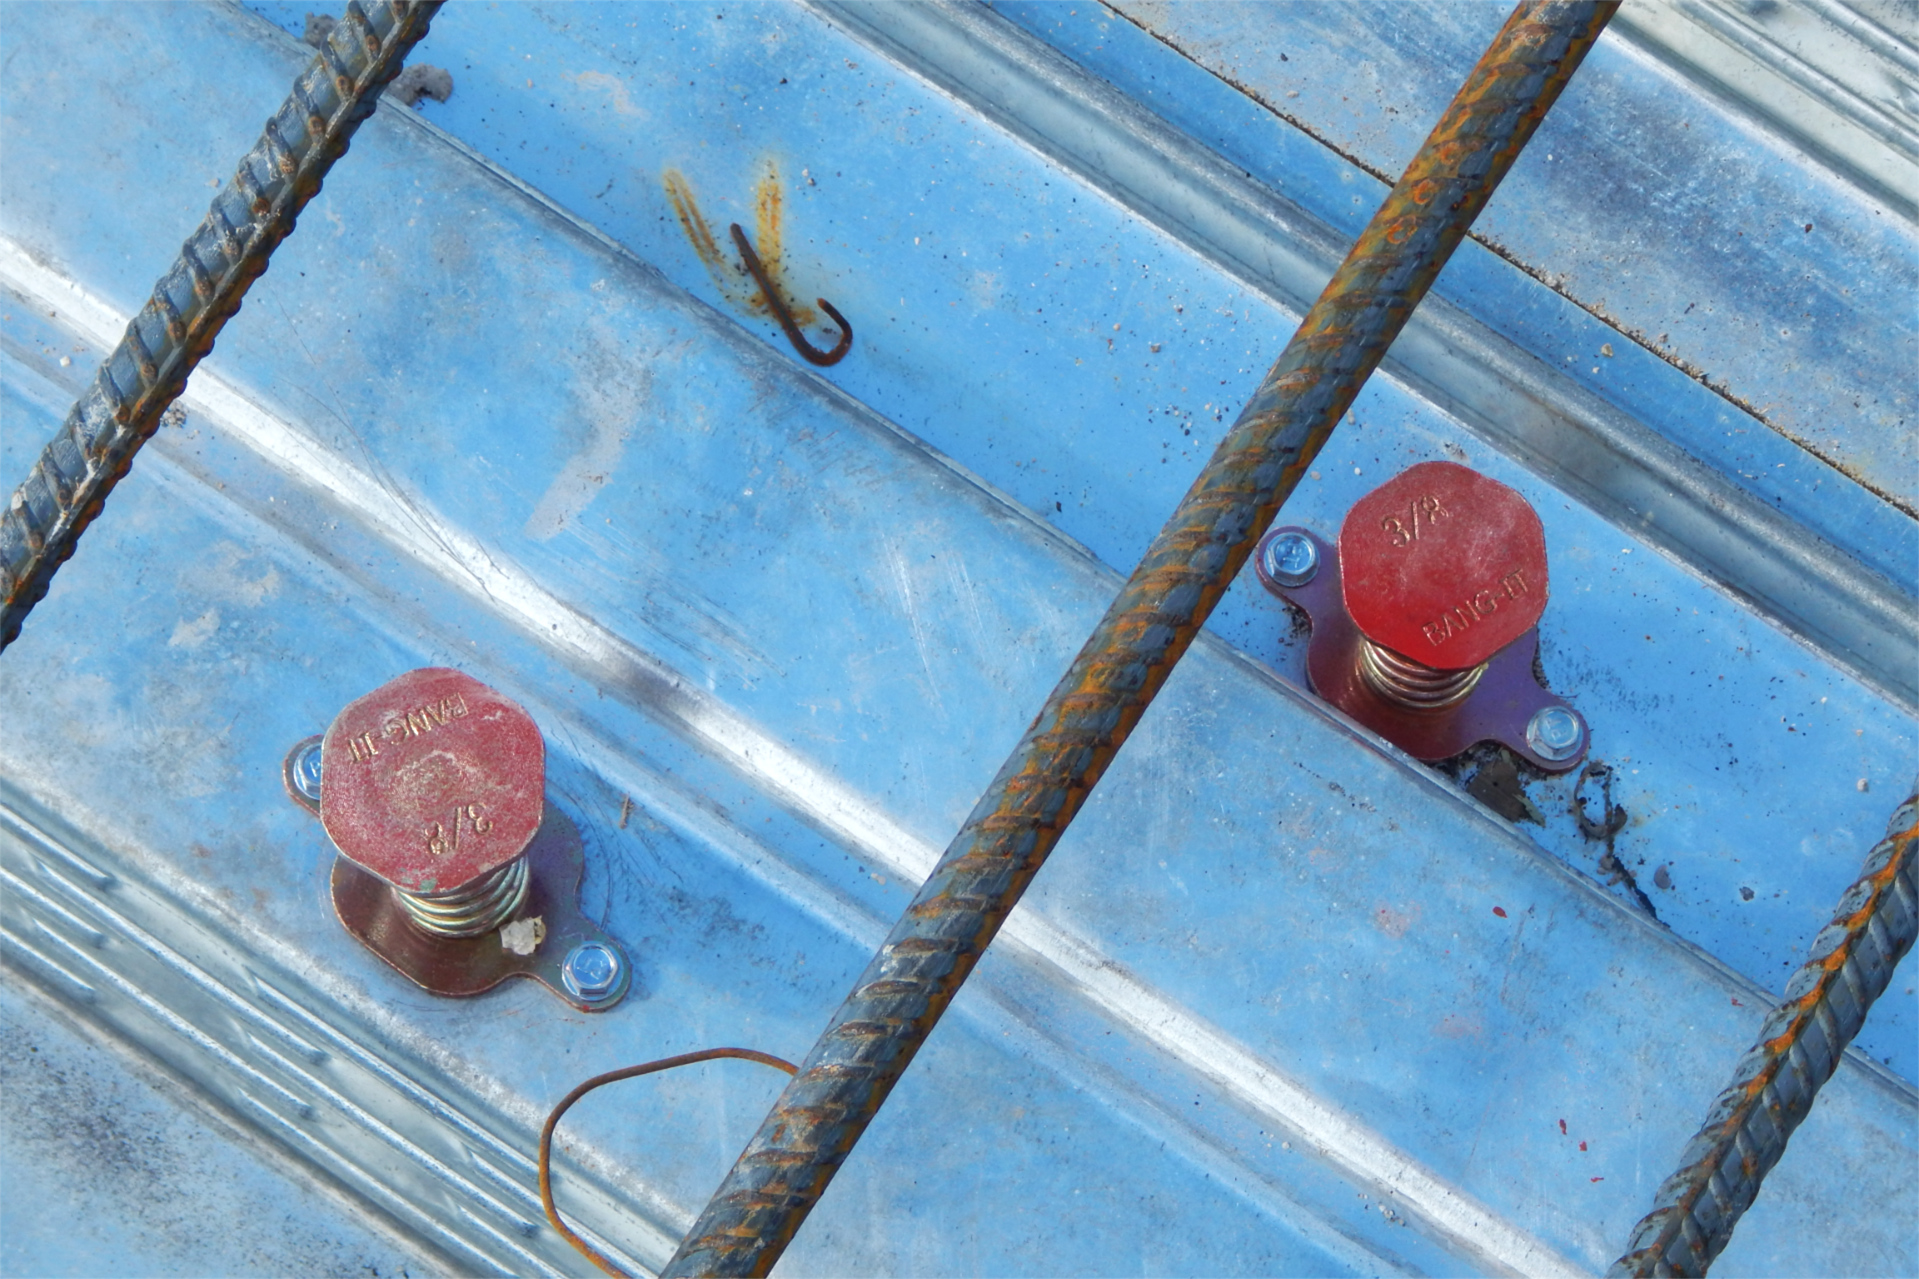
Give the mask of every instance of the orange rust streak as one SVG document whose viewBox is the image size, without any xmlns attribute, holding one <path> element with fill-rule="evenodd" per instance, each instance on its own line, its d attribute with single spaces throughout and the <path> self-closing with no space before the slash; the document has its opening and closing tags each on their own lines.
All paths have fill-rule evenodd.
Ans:
<svg viewBox="0 0 1919 1279">
<path fill-rule="evenodd" d="M 760 309 L 764 304 L 755 305 L 758 294 L 743 298 L 737 287 L 737 270 L 721 250 L 699 207 L 687 179 L 676 169 L 669 168 L 662 174 L 662 185 L 691 246 L 704 265 L 717 288 L 730 304 L 748 310 Z"/>
<path fill-rule="evenodd" d="M 670 167 L 662 172 L 662 183 L 686 237 L 728 304 L 750 314 L 766 314 L 772 309 L 762 290 L 744 279 L 741 267 L 717 240 L 683 172 Z M 776 161 L 766 159 L 763 174 L 754 186 L 755 228 L 753 243 L 765 275 L 781 293 L 795 322 L 803 327 L 819 322 L 818 312 L 795 296 L 783 274 L 784 191 Z"/>
<path fill-rule="evenodd" d="M 765 172 L 755 188 L 756 224 L 755 246 L 769 277 L 779 281 L 782 263 L 782 228 L 783 196 L 776 164 L 769 159 L 765 165 Z"/>
<path fill-rule="evenodd" d="M 776 162 L 769 158 L 765 162 L 765 173 L 755 187 L 755 246 L 766 274 L 787 300 L 789 312 L 800 326 L 811 325 L 819 319 L 815 310 L 800 299 L 783 275 L 783 250 L 782 245 L 784 194 Z"/>
</svg>

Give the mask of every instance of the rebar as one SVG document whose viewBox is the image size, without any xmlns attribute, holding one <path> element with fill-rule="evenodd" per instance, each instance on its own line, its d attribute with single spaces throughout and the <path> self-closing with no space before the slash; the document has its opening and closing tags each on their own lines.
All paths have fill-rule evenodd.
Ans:
<svg viewBox="0 0 1919 1279">
<path fill-rule="evenodd" d="M 667 1275 L 763 1275 L 772 1268 L 1244 562 L 1618 5 L 1616 0 L 1529 0 L 1515 10 L 1208 462 L 1072 665 L 663 1271 Z"/>
<path fill-rule="evenodd" d="M 1792 1133 L 1808 1114 L 1815 1100 L 1919 931 L 1919 787 L 1890 818 L 1886 838 L 1870 852 L 1861 876 L 1842 897 L 1831 921 L 1813 941 L 1809 959 L 1786 986 L 1783 1002 L 1772 1012 L 1680 1158 L 1680 1168 L 1658 1189 L 1653 1210 L 1636 1225 L 1628 1251 L 1609 1269 L 1608 1276 L 1705 1276 L 1783 1153 Z"/>
<path fill-rule="evenodd" d="M 427 29 L 442 0 L 391 0 L 364 8 L 358 0 L 348 0 L 345 17 L 318 46 L 318 52 L 196 229 L 19 488 L 0 517 L 0 651 L 11 643 L 92 520 L 215 340 L 325 177 Z"/>
</svg>

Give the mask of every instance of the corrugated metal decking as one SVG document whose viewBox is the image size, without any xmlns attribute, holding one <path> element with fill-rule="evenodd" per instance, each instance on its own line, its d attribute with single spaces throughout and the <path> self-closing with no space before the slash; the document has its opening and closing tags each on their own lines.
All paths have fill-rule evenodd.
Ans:
<svg viewBox="0 0 1919 1279">
<path fill-rule="evenodd" d="M 1195 473 L 1502 18 L 1503 6 L 1322 6 L 670 7 L 452 6 L 413 58 L 451 71 L 451 100 L 373 116 L 0 666 L 0 863 L 7 972 L 161 1061 L 274 1157 L 226 1151 L 227 1204 L 287 1203 L 287 1258 L 393 1247 L 415 1271 L 571 1273 L 580 1261 L 542 1222 L 530 1158 L 547 1107 L 587 1075 L 724 1042 L 801 1056 Z M 781 1265 L 785 1272 L 1356 1272 L 1602 1269 L 1616 1256 L 1912 780 L 1915 531 L 1910 416 L 1915 250 L 1901 8 L 1648 6 L 1605 37 L 1285 509 L 1326 538 L 1358 496 L 1415 461 L 1460 460 L 1521 492 L 1543 519 L 1555 586 L 1540 627 L 1546 677 L 1592 724 L 1595 771 L 1518 783 L 1416 765 L 1302 694 L 1303 642 L 1251 575 L 1235 584 Z M 13 7 L 0 14 L 8 181 L 0 196 L 0 472 L 21 478 L 303 64 L 303 7 Z M 550 796 L 588 841 L 583 905 L 637 961 L 627 1002 L 591 1019 L 530 988 L 452 1002 L 421 995 L 346 936 L 328 912 L 324 836 L 280 791 L 286 749 L 403 669 L 457 665 L 526 706 L 547 736 Z M 1911 1273 L 1918 1045 L 1908 958 L 1714 1273 Z M 595 1095 L 567 1118 L 557 1190 L 583 1235 L 628 1270 L 661 1266 L 777 1091 L 773 1072 L 713 1065 Z M 9 1123 L 0 1244 L 8 1270 L 90 1272 L 106 1246 L 71 1215 L 30 1212 L 65 1184 L 120 1185 L 134 1248 L 158 1204 L 216 1203 L 177 1160 L 135 1171 Z M 717 228 L 738 222 L 817 346 L 838 336 L 801 303 L 829 297 L 859 334 L 844 361 L 816 371 L 797 358 L 728 253 L 705 259 L 675 197 Z M 31 999 L 7 1012 L 53 1049 L 58 1029 Z"/>
</svg>

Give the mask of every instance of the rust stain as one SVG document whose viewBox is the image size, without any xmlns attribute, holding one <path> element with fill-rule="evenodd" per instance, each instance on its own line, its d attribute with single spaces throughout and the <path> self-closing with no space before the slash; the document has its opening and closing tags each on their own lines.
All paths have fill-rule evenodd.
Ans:
<svg viewBox="0 0 1919 1279">
<path fill-rule="evenodd" d="M 782 275 L 782 247 L 783 193 L 775 164 L 768 159 L 764 175 L 755 188 L 756 233 L 754 241 L 763 267 L 768 277 L 788 297 L 794 295 Z M 802 324 L 811 323 L 812 315 L 793 310 L 794 318 Z M 770 309 L 763 294 L 758 294 L 760 309 Z"/>
<path fill-rule="evenodd" d="M 741 304 L 735 295 L 735 278 L 697 205 L 690 185 L 677 169 L 667 169 L 663 175 L 663 186 L 691 246 L 712 275 L 716 285 L 729 300 Z"/>
<path fill-rule="evenodd" d="M 735 256 L 717 239 L 683 171 L 670 167 L 662 173 L 662 185 L 686 237 L 707 270 L 715 286 L 730 305 L 749 314 L 764 315 L 773 311 L 763 291 L 751 280 Z M 768 157 L 754 188 L 754 243 L 767 276 L 790 302 L 789 309 L 796 323 L 809 326 L 819 318 L 813 309 L 799 302 L 783 275 L 783 229 L 784 193 L 777 162 Z"/>
<path fill-rule="evenodd" d="M 1449 195 L 1436 197 L 1410 251 L 1386 252 L 1384 228 L 1410 212 L 1411 199 L 1395 190 L 1307 316 L 1217 453 L 1198 476 L 886 941 L 879 960 L 849 995 L 790 1086 L 686 1236 L 668 1270 L 763 1275 L 769 1273 L 1150 705 L 1363 385 L 1544 112 L 1595 40 L 1614 3 L 1561 9 L 1528 0 L 1506 24 L 1458 97 L 1461 103 L 1483 106 L 1492 123 L 1461 133 L 1483 159 L 1463 175 L 1436 174 L 1425 150 L 1409 168 L 1405 186 L 1434 175 Z M 1535 14 L 1554 19 L 1558 61 L 1522 66 L 1504 42 Z M 1304 396 L 1277 395 L 1271 381 L 1307 364 L 1321 372 Z M 1435 129 L 1435 141 L 1453 136 L 1455 109 Z"/>
</svg>

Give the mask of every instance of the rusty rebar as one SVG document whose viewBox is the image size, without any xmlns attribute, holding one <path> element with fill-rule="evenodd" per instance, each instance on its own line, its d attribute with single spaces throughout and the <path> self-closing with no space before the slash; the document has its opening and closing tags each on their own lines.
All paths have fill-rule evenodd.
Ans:
<svg viewBox="0 0 1919 1279">
<path fill-rule="evenodd" d="M 325 177 L 427 29 L 442 0 L 391 0 L 364 8 L 358 0 L 348 0 L 345 17 L 318 46 L 318 52 L 235 172 L 121 339 L 0 516 L 0 651 L 12 642 L 93 519 L 215 340 Z"/>
<path fill-rule="evenodd" d="M 1783 1001 L 1763 1022 L 1755 1045 L 1745 1054 L 1682 1155 L 1679 1168 L 1656 1192 L 1654 1209 L 1636 1225 L 1628 1251 L 1608 1270 L 1609 1277 L 1704 1276 L 1781 1156 L 1792 1133 L 1809 1113 L 1819 1090 L 1839 1066 L 1843 1054 L 1919 933 L 1919 788 L 1892 815 L 1885 839 L 1870 852 L 1860 877 L 1841 898 L 1832 920 L 1813 941 L 1809 959 L 1787 984 Z"/>
<path fill-rule="evenodd" d="M 665 1275 L 763 1275 L 771 1269 L 1249 554 L 1615 10 L 1617 0 L 1529 0 L 1515 10 L 1259 387 L 938 864 L 666 1267 Z"/>
</svg>

